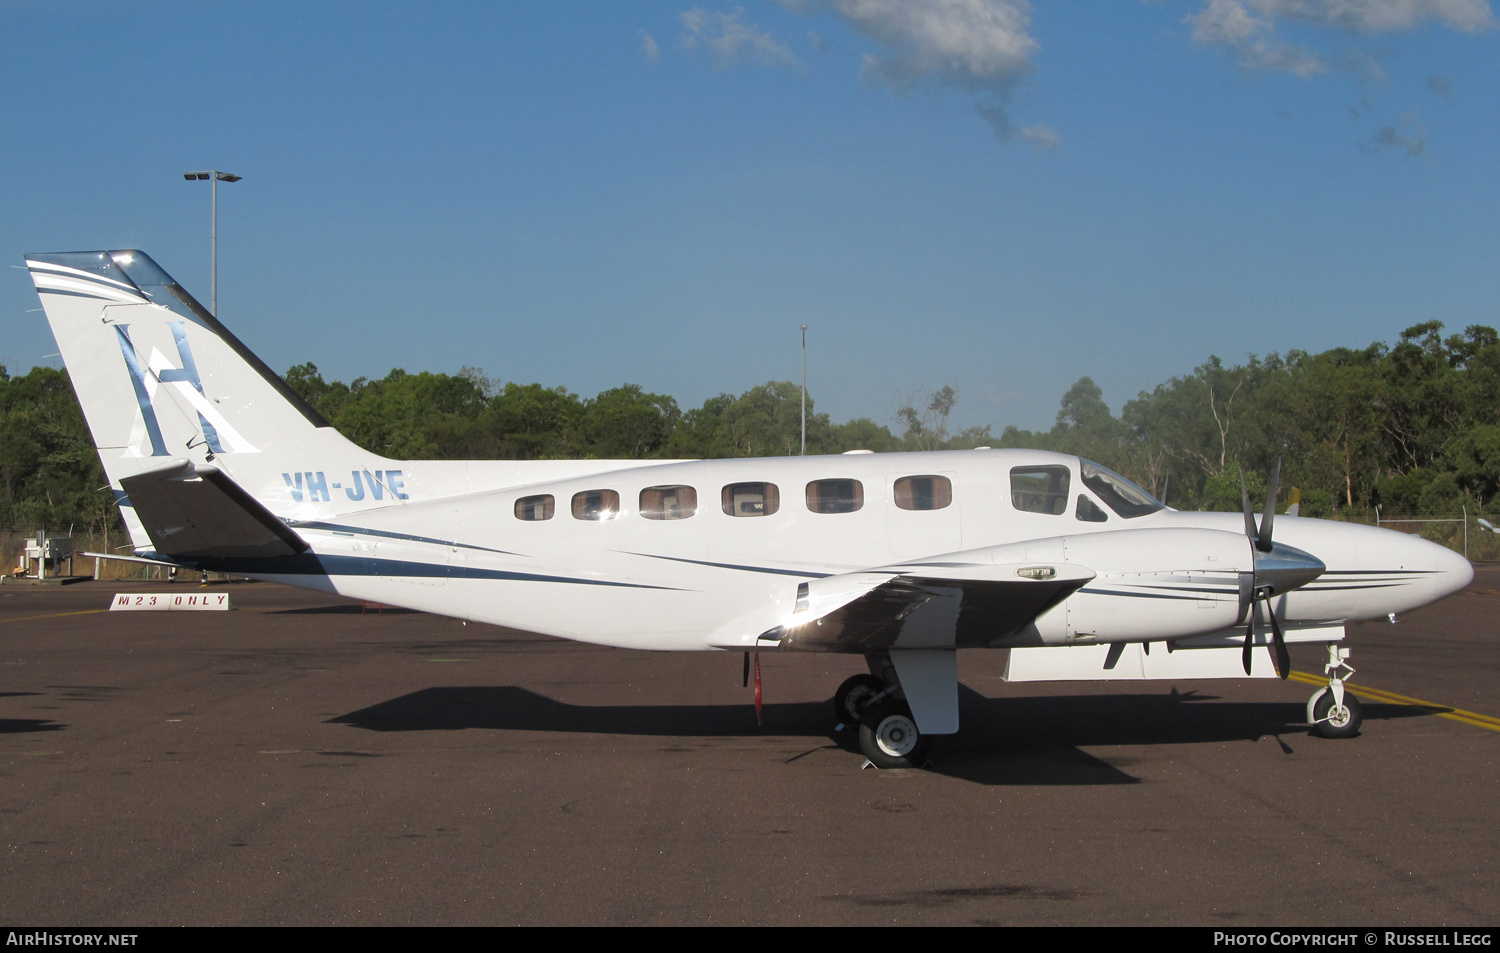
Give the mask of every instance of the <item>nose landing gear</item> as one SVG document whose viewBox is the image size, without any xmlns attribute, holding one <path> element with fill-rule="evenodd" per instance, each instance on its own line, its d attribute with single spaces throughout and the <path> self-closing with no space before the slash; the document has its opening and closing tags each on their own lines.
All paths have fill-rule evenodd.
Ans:
<svg viewBox="0 0 1500 953">
<path fill-rule="evenodd" d="M 1325 673 L 1329 678 L 1329 685 L 1313 694 L 1307 704 L 1307 720 L 1318 734 L 1327 738 L 1345 738 L 1357 735 L 1362 722 L 1362 709 L 1359 700 L 1347 691 L 1343 681 L 1355 671 L 1347 662 L 1350 651 L 1330 642 L 1328 646 L 1328 661 L 1325 665 Z M 1340 674 L 1340 669 L 1347 669 L 1347 674 Z"/>
</svg>

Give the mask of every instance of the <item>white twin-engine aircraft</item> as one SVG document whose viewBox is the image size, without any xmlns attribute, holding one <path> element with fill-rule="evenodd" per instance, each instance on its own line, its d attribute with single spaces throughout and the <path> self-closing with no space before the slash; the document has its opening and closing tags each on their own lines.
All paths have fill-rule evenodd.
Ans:
<svg viewBox="0 0 1500 953">
<path fill-rule="evenodd" d="M 1446 597 L 1472 580 L 1467 560 L 1420 538 L 1367 526 L 1290 517 L 1274 521 L 1275 480 L 1258 526 L 1246 499 L 1243 514 L 1175 512 L 1118 474 L 1078 457 L 1046 452 L 992 450 L 689 461 L 399 461 L 382 458 L 348 442 L 144 253 L 128 250 L 29 255 L 27 262 L 139 557 L 247 576 L 570 639 L 639 649 L 740 651 L 770 648 L 862 654 L 871 672 L 845 681 L 834 698 L 836 720 L 859 729 L 864 754 L 879 767 L 921 766 L 932 737 L 958 730 L 957 648 L 1008 648 L 1008 679 L 1286 677 L 1288 642 L 1327 642 L 1329 683 L 1308 702 L 1308 721 L 1326 736 L 1354 735 L 1360 722 L 1359 702 L 1345 690 L 1345 622 L 1384 618 Z"/>
</svg>

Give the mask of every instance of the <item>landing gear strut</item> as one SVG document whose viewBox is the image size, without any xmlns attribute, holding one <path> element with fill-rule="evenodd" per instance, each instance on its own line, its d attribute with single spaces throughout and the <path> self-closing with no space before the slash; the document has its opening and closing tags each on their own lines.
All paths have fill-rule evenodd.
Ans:
<svg viewBox="0 0 1500 953">
<path fill-rule="evenodd" d="M 866 656 L 872 674 L 853 675 L 840 686 L 833 699 L 834 715 L 840 727 L 858 728 L 861 748 L 870 763 L 879 768 L 905 768 L 920 767 L 926 762 L 932 739 L 920 731 L 900 685 L 900 681 L 887 653 Z"/>
<path fill-rule="evenodd" d="M 1307 719 L 1317 733 L 1328 738 L 1345 738 L 1357 735 L 1362 721 L 1362 709 L 1359 700 L 1347 691 L 1343 680 L 1355 672 L 1347 662 L 1350 651 L 1331 643 L 1328 646 L 1328 661 L 1325 665 L 1325 673 L 1329 678 L 1329 685 L 1315 693 L 1307 702 Z M 1340 674 L 1340 669 L 1347 669 L 1347 674 Z"/>
<path fill-rule="evenodd" d="M 842 727 L 856 727 L 860 724 L 867 709 L 874 703 L 890 694 L 884 681 L 875 675 L 867 674 L 860 674 L 851 677 L 841 684 L 834 697 L 833 705 L 836 722 Z"/>
</svg>

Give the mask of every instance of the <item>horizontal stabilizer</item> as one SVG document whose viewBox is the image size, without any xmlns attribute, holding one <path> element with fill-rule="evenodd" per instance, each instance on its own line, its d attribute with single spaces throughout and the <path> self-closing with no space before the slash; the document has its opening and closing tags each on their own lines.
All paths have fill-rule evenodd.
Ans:
<svg viewBox="0 0 1500 953">
<path fill-rule="evenodd" d="M 121 484 L 151 540 L 157 554 L 180 558 L 221 557 L 265 558 L 295 555 L 309 548 L 299 536 L 219 469 L 177 460 L 166 466 L 121 479 Z"/>
</svg>

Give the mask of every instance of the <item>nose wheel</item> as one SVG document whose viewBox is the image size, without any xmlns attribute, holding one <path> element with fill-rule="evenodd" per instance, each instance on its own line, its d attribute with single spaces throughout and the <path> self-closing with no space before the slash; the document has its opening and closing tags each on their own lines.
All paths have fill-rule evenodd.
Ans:
<svg viewBox="0 0 1500 953">
<path fill-rule="evenodd" d="M 1355 671 L 1347 662 L 1350 651 L 1329 643 L 1329 659 L 1324 669 L 1329 678 L 1329 685 L 1316 692 L 1307 702 L 1307 720 L 1318 734 L 1327 738 L 1345 738 L 1357 735 L 1362 723 L 1362 707 L 1358 699 L 1347 691 L 1343 681 Z M 1345 668 L 1348 674 L 1340 674 Z"/>
</svg>

